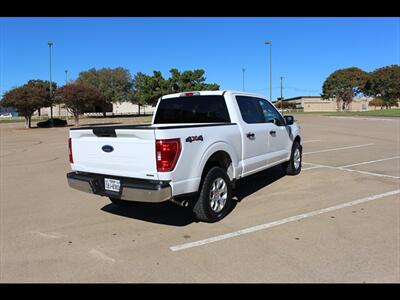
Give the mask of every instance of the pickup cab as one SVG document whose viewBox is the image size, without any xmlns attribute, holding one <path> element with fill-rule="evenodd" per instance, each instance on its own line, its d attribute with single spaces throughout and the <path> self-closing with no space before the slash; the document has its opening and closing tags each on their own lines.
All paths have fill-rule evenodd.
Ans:
<svg viewBox="0 0 400 300">
<path fill-rule="evenodd" d="M 293 116 L 282 116 L 272 103 L 261 96 L 237 91 L 197 91 L 165 95 L 159 99 L 151 124 L 110 126 L 83 127 L 70 129 L 69 143 L 69 160 L 72 171 L 66 175 L 70 188 L 107 197 L 116 205 L 124 205 L 127 201 L 150 202 L 158 202 L 171 201 L 182 206 L 192 209 L 197 219 L 207 222 L 216 222 L 225 217 L 232 203 L 232 190 L 236 180 L 280 164 L 288 175 L 300 174 L 302 158 L 302 144 L 299 125 L 295 124 Z"/>
</svg>

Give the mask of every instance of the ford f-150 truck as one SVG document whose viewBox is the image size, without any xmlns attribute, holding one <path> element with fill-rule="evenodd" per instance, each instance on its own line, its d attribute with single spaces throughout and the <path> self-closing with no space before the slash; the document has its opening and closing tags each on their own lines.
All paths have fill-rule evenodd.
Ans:
<svg viewBox="0 0 400 300">
<path fill-rule="evenodd" d="M 151 124 L 110 126 L 83 127 L 70 129 L 69 146 L 69 160 L 73 172 L 67 174 L 68 185 L 75 189 L 107 197 L 114 203 L 121 206 L 128 201 L 151 202 L 170 201 L 192 209 L 197 219 L 208 222 L 216 222 L 225 217 L 232 203 L 232 190 L 236 180 L 276 165 L 281 164 L 288 175 L 295 175 L 300 172 L 302 159 L 302 144 L 299 125 L 295 124 L 293 116 L 282 116 L 272 103 L 261 96 L 237 91 L 196 91 L 166 95 L 159 98 Z"/>
</svg>

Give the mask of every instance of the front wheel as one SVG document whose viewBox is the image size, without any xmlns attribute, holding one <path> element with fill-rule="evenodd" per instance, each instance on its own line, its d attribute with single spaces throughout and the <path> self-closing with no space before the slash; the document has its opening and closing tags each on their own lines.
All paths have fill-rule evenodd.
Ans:
<svg viewBox="0 0 400 300">
<path fill-rule="evenodd" d="M 300 173 L 301 172 L 302 162 L 302 147 L 299 142 L 295 141 L 293 144 L 291 154 L 290 160 L 283 165 L 284 168 L 287 175 L 296 175 Z"/>
<path fill-rule="evenodd" d="M 232 201 L 232 189 L 230 180 L 225 170 L 219 167 L 213 167 L 208 172 L 205 177 L 201 187 L 198 199 L 194 206 L 193 211 L 195 215 L 199 220 L 211 223 L 216 222 L 224 218 L 229 211 Z"/>
</svg>

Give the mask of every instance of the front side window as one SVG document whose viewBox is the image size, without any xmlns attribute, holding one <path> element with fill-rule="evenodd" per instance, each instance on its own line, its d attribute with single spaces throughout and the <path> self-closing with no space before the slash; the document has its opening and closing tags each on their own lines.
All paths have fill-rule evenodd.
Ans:
<svg viewBox="0 0 400 300">
<path fill-rule="evenodd" d="M 285 121 L 273 105 L 264 99 L 260 98 L 251 97 L 245 96 L 236 96 L 237 101 L 243 120 L 247 123 L 273 123 L 278 126 L 285 125 Z"/>
<path fill-rule="evenodd" d="M 267 101 L 263 99 L 257 98 L 259 104 L 262 110 L 264 117 L 266 123 L 274 123 L 279 126 L 284 125 L 285 123 L 282 117 L 276 109 Z"/>
</svg>

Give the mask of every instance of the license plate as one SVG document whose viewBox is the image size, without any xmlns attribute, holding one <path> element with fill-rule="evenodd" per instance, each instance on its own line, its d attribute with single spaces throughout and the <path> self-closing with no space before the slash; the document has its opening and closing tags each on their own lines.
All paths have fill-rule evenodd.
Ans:
<svg viewBox="0 0 400 300">
<path fill-rule="evenodd" d="M 120 188 L 120 180 L 111 179 L 107 178 L 104 179 L 105 185 L 105 189 L 111 191 L 119 192 Z"/>
</svg>

